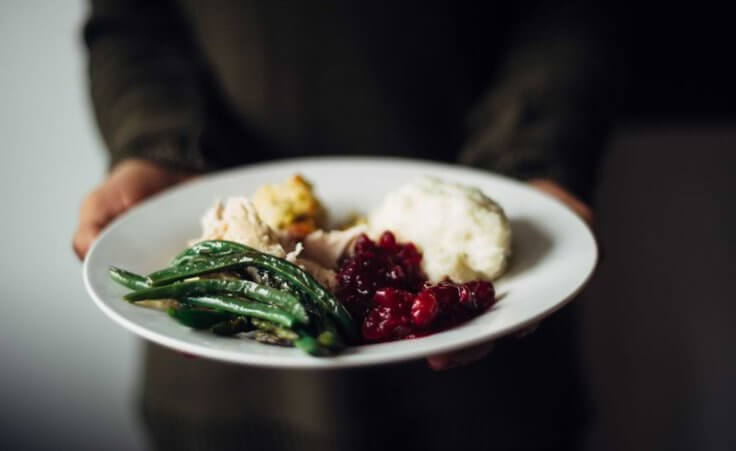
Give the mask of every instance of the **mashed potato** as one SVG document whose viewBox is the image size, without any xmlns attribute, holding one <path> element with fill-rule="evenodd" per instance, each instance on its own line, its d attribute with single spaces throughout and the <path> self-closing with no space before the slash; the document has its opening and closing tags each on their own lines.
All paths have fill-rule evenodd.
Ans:
<svg viewBox="0 0 736 451">
<path fill-rule="evenodd" d="M 444 182 L 436 178 L 421 177 L 388 194 L 383 203 L 369 218 L 369 227 L 372 236 L 376 237 L 386 230 L 393 231 L 399 241 L 410 241 L 416 244 L 423 253 L 423 269 L 431 281 L 438 282 L 448 275 L 453 281 L 462 283 L 474 280 L 491 280 L 499 277 L 506 268 L 510 254 L 511 234 L 509 223 L 501 207 L 478 189 Z"/>
</svg>

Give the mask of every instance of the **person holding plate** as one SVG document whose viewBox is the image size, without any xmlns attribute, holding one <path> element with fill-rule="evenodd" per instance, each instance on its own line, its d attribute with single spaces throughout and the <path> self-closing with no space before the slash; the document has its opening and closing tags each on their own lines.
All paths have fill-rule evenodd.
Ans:
<svg viewBox="0 0 736 451">
<path fill-rule="evenodd" d="M 141 2 L 94 0 L 84 35 L 89 54 L 90 89 L 97 121 L 110 155 L 110 174 L 83 202 L 72 246 L 81 259 L 108 222 L 146 198 L 199 174 L 265 160 L 313 155 L 391 155 L 455 162 L 521 178 L 563 202 L 588 222 L 594 218 L 587 201 L 612 114 L 615 94 L 611 81 L 610 35 L 602 13 L 579 5 L 510 4 L 476 7 L 448 2 L 325 2 Z M 436 449 L 493 444 L 494 449 L 572 449 L 577 443 L 585 409 L 572 349 L 571 309 L 567 309 L 546 322 L 530 339 L 501 343 L 488 359 L 490 344 L 428 359 L 430 368 L 442 370 L 477 362 L 451 371 L 432 372 L 417 364 L 342 373 L 276 372 L 190 359 L 152 345 L 147 347 L 143 391 L 144 418 L 158 447 L 193 449 L 197 443 L 220 449 L 244 442 L 284 448 L 373 448 Z M 207 396 L 196 395 L 204 380 L 211 389 Z"/>
</svg>

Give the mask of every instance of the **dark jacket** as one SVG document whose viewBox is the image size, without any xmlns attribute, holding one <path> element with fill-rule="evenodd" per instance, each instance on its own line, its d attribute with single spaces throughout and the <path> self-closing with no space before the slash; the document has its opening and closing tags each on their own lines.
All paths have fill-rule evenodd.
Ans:
<svg viewBox="0 0 736 451">
<path fill-rule="evenodd" d="M 599 13 L 578 7 L 516 2 L 472 8 L 455 2 L 334 2 L 197 0 L 170 1 L 94 0 L 84 37 L 88 47 L 92 97 L 99 125 L 114 163 L 130 156 L 140 157 L 179 167 L 207 170 L 274 158 L 319 154 L 398 155 L 456 161 L 522 178 L 550 177 L 583 195 L 587 193 L 612 109 L 611 69 L 604 18 Z"/>
<path fill-rule="evenodd" d="M 588 193 L 612 108 L 611 70 L 600 16 L 576 7 L 538 6 L 523 1 L 471 8 L 453 2 L 257 1 L 165 1 L 99 0 L 94 3 L 84 36 L 89 50 L 91 91 L 96 115 L 113 164 L 134 156 L 173 166 L 205 171 L 268 159 L 317 154 L 403 155 L 464 163 L 522 178 L 549 177 L 583 195 Z M 205 449 L 573 449 L 580 437 L 584 406 L 574 355 L 569 307 L 545 322 L 535 334 L 523 340 L 504 339 L 488 359 L 476 364 L 436 375 L 422 361 L 382 368 L 327 373 L 265 370 L 192 359 L 149 345 L 142 376 L 143 416 L 156 448 Z"/>
</svg>

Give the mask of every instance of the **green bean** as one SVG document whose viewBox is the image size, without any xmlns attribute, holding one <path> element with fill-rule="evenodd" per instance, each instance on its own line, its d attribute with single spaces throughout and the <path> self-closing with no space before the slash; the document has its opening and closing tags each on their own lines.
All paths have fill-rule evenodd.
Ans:
<svg viewBox="0 0 736 451">
<path fill-rule="evenodd" d="M 243 316 L 237 316 L 237 317 L 220 322 L 212 326 L 212 332 L 217 335 L 224 336 L 231 336 L 235 334 L 252 330 L 252 325 L 248 318 Z"/>
<path fill-rule="evenodd" d="M 334 332 L 328 331 L 322 332 L 316 339 L 310 334 L 303 329 L 297 327 L 295 330 L 286 329 L 271 322 L 253 318 L 251 321 L 253 325 L 261 331 L 266 332 L 276 338 L 286 341 L 312 355 L 325 355 L 342 348 L 336 345 L 339 343 L 339 339 Z"/>
<path fill-rule="evenodd" d="M 292 330 L 286 329 L 278 325 L 268 321 L 253 318 L 251 321 L 253 325 L 258 329 L 263 331 L 268 332 L 276 336 L 285 340 L 293 341 L 299 338 L 298 334 Z"/>
<path fill-rule="evenodd" d="M 253 336 L 255 340 L 265 343 L 283 345 L 292 345 L 311 355 L 320 356 L 326 355 L 330 353 L 329 349 L 333 344 L 331 341 L 324 344 L 320 341 L 322 334 L 316 339 L 303 330 L 289 330 L 271 322 L 254 318 L 250 320 L 258 330 Z"/>
<path fill-rule="evenodd" d="M 263 253 L 242 244 L 226 241 L 207 241 L 197 244 L 202 249 L 217 249 L 227 255 L 212 258 L 196 256 L 178 266 L 168 268 L 148 275 L 149 280 L 153 286 L 161 285 L 212 272 L 220 271 L 240 266 L 249 266 L 268 271 L 276 274 L 294 288 L 303 293 L 311 300 L 331 315 L 351 342 L 357 342 L 358 335 L 350 315 L 342 304 L 328 291 L 323 287 L 308 273 L 292 263 L 280 258 Z M 196 254 L 192 247 L 192 254 Z"/>
<path fill-rule="evenodd" d="M 334 331 L 326 330 L 319 334 L 317 338 L 317 342 L 322 346 L 334 351 L 338 351 L 344 349 L 344 345 L 337 334 Z"/>
<path fill-rule="evenodd" d="M 320 346 L 318 342 L 315 338 L 308 335 L 304 335 L 298 339 L 293 342 L 294 346 L 311 355 L 320 356 L 326 354 L 325 350 Z"/>
<path fill-rule="evenodd" d="M 213 273 L 226 271 L 232 269 L 245 266 L 242 253 L 217 257 L 197 257 L 180 264 L 176 266 L 172 266 L 150 274 L 147 276 L 151 286 L 156 286 L 167 285 L 174 282 Z"/>
<path fill-rule="evenodd" d="M 189 248 L 183 251 L 172 260 L 171 266 L 177 266 L 188 263 L 199 257 L 211 258 L 224 256 L 242 252 L 243 250 L 242 246 L 237 243 L 223 240 L 207 240 L 195 244 Z"/>
<path fill-rule="evenodd" d="M 357 331 L 346 309 L 308 273 L 295 264 L 235 242 L 219 240 L 211 240 L 198 243 L 183 251 L 172 260 L 171 266 L 144 277 L 112 266 L 108 272 L 113 280 L 135 291 L 124 296 L 131 302 L 153 299 L 177 299 L 181 305 L 169 309 L 167 313 L 181 323 L 196 329 L 211 329 L 214 334 L 229 336 L 256 328 L 251 337 L 261 342 L 297 347 L 310 355 L 324 355 L 342 349 L 344 345 L 341 332 L 352 342 L 356 341 Z M 250 268 L 258 270 L 257 283 L 249 280 L 224 278 L 220 275 L 233 271 L 235 276 L 248 278 L 246 270 Z M 186 280 L 196 277 L 200 280 Z M 310 327 L 310 319 L 315 320 Z"/>
<path fill-rule="evenodd" d="M 267 320 L 290 329 L 297 324 L 298 320 L 292 315 L 288 313 L 271 306 L 241 298 L 227 296 L 211 295 L 185 297 L 179 300 L 186 304 L 195 306 L 206 307 L 228 312 L 238 315 Z"/>
<path fill-rule="evenodd" d="M 264 303 L 273 305 L 282 309 L 287 313 L 291 315 L 299 322 L 305 324 L 309 324 L 309 318 L 304 308 L 297 297 L 292 294 L 267 287 L 248 280 L 231 280 L 205 279 L 149 288 L 127 294 L 124 298 L 129 301 L 137 301 L 148 299 L 176 298 L 195 296 L 203 296 L 218 293 L 230 293 L 235 294 Z"/>
<path fill-rule="evenodd" d="M 148 275 L 149 280 L 153 286 L 164 285 L 176 281 L 212 272 L 216 272 L 242 266 L 239 257 L 246 253 L 260 253 L 259 251 L 239 243 L 223 240 L 207 240 L 195 244 L 178 255 L 172 260 L 172 264 L 166 268 Z"/>
<path fill-rule="evenodd" d="M 109 266 L 109 274 L 112 280 L 128 288 L 135 290 L 149 288 L 150 286 L 147 278 L 114 266 Z"/>
<path fill-rule="evenodd" d="M 271 332 L 262 330 L 257 330 L 252 333 L 251 338 L 259 342 L 267 344 L 282 346 L 293 346 L 293 341 L 282 338 L 276 335 Z"/>
<path fill-rule="evenodd" d="M 222 322 L 230 318 L 230 314 L 224 312 L 204 309 L 200 308 L 194 308 L 187 306 L 180 306 L 178 307 L 170 307 L 168 310 L 168 314 L 179 322 L 186 326 L 196 329 L 207 329 L 218 323 Z"/>
<path fill-rule="evenodd" d="M 299 295 L 302 294 L 295 290 L 289 285 L 287 281 L 278 275 L 272 272 L 261 270 L 257 270 L 257 282 L 270 287 L 284 291 L 292 292 Z"/>
<path fill-rule="evenodd" d="M 313 315 L 314 320 L 312 329 L 318 331 L 316 338 L 320 345 L 328 348 L 333 351 L 338 351 L 344 349 L 345 345 L 335 323 L 331 317 L 326 315 Z"/>
<path fill-rule="evenodd" d="M 309 298 L 313 302 L 330 315 L 340 326 L 342 330 L 351 342 L 357 342 L 357 331 L 350 315 L 342 304 L 328 291 L 323 287 L 308 273 L 297 266 L 285 260 L 265 254 L 252 258 L 251 265 L 265 270 L 269 270 L 275 272 L 289 284 L 306 294 Z"/>
</svg>

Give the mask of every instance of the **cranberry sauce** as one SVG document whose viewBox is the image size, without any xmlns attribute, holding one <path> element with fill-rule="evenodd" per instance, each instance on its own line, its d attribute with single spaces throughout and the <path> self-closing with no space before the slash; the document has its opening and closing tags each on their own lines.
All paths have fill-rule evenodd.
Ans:
<svg viewBox="0 0 736 451">
<path fill-rule="evenodd" d="M 387 231 L 382 234 L 377 243 L 363 235 L 356 241 L 353 254 L 342 262 L 339 269 L 337 295 L 356 320 L 360 322 L 363 339 L 370 343 L 412 338 L 428 335 L 460 324 L 484 312 L 496 302 L 493 284 L 485 281 L 475 281 L 459 284 L 446 279 L 435 286 L 428 282 L 420 266 L 422 256 L 413 243 L 397 243 L 393 234 Z"/>
</svg>

